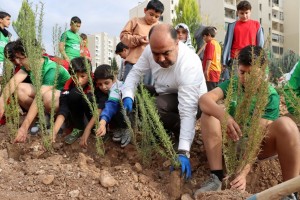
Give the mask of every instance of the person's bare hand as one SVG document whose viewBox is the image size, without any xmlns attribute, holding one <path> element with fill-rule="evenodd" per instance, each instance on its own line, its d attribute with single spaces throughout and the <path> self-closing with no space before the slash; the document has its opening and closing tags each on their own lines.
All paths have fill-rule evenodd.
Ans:
<svg viewBox="0 0 300 200">
<path fill-rule="evenodd" d="M 246 187 L 246 178 L 248 173 L 250 172 L 251 166 L 250 164 L 247 164 L 238 174 L 234 180 L 230 182 L 231 188 L 232 189 L 237 189 L 243 191 L 245 191 Z"/>
<path fill-rule="evenodd" d="M 239 139 L 242 135 L 242 133 L 239 126 L 232 117 L 229 117 L 227 121 L 227 135 L 234 141 L 238 141 Z"/>
<path fill-rule="evenodd" d="M 246 175 L 242 173 L 243 174 L 239 174 L 234 180 L 230 182 L 231 188 L 232 189 L 236 189 L 241 191 L 245 191 L 246 187 Z"/>
<path fill-rule="evenodd" d="M 100 123 L 100 125 L 98 129 L 96 131 L 96 136 L 104 136 L 106 133 L 106 126 Z"/>
<path fill-rule="evenodd" d="M 83 148 L 87 148 L 88 144 L 87 143 L 88 138 L 90 134 L 90 131 L 85 131 L 80 140 L 80 146 Z"/>
<path fill-rule="evenodd" d="M 148 44 L 149 42 L 148 38 L 146 37 L 148 36 L 144 36 L 139 39 L 139 40 L 141 44 Z"/>
<path fill-rule="evenodd" d="M 14 141 L 14 143 L 24 143 L 26 140 L 28 134 L 27 133 L 28 130 L 23 129 L 25 128 L 20 127 L 17 132 L 17 135 Z"/>
</svg>

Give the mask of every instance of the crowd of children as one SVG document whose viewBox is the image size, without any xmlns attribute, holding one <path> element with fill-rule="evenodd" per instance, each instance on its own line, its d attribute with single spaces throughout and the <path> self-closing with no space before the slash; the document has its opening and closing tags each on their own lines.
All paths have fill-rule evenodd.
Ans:
<svg viewBox="0 0 300 200">
<path fill-rule="evenodd" d="M 183 168 L 183 173 L 189 173 L 186 177 L 190 178 L 191 170 L 189 159 L 189 144 L 182 145 L 184 140 L 192 141 L 195 132 L 187 129 L 195 125 L 191 121 L 180 122 L 192 114 L 201 114 L 201 131 L 211 173 L 211 177 L 195 194 L 212 190 L 220 190 L 222 180 L 225 176 L 222 164 L 222 144 L 221 122 L 225 116 L 225 111 L 217 102 L 226 98 L 230 81 L 237 80 L 243 85 L 245 81 L 245 73 L 249 73 L 252 69 L 253 59 L 262 59 L 261 63 L 266 62 L 263 49 L 264 39 L 263 31 L 259 22 L 250 19 L 251 13 L 251 4 L 247 1 L 240 1 L 237 6 L 237 12 L 238 20 L 229 24 L 222 49 L 215 37 L 218 30 L 212 26 L 205 27 L 201 34 L 205 43 L 203 50 L 202 66 L 199 58 L 196 54 L 192 43 L 190 30 L 186 24 L 181 23 L 172 28 L 158 25 L 159 19 L 164 11 L 164 5 L 158 0 L 151 0 L 144 9 L 145 17 L 130 19 L 120 33 L 120 42 L 116 47 L 116 52 L 123 60 L 118 76 L 111 66 L 104 64 L 97 66 L 94 72 L 91 71 L 91 56 L 87 46 L 87 34 L 78 34 L 81 24 L 80 17 L 71 17 L 70 29 L 63 33 L 60 40 L 59 48 L 62 58 L 58 58 L 41 52 L 39 63 L 41 70 L 41 83 L 40 92 L 46 113 L 49 113 L 54 104 L 55 119 L 51 142 L 56 143 L 58 133 L 67 127 L 71 132 L 63 138 L 65 143 L 71 144 L 79 138 L 81 147 L 87 147 L 89 137 L 93 131 L 97 137 L 107 137 L 110 128 L 112 132 L 112 140 L 120 143 L 122 148 L 126 147 L 131 141 L 131 136 L 121 110 L 120 102 L 123 101 L 124 107 L 129 113 L 133 108 L 134 94 L 128 95 L 140 80 L 140 76 L 144 75 L 142 79 L 147 88 L 154 88 L 156 100 L 164 103 L 158 105 L 159 112 L 166 129 L 178 133 L 179 146 L 178 148 L 179 160 Z M 30 128 L 36 119 L 38 113 L 36 84 L 35 75 L 32 70 L 24 42 L 22 38 L 15 41 L 10 41 L 11 34 L 6 30 L 10 24 L 10 14 L 0 11 L 0 81 L 2 81 L 5 59 L 11 61 L 15 68 L 12 78 L 1 88 L 0 105 L 0 119 L 5 116 L 5 105 L 11 95 L 15 93 L 21 108 L 27 112 L 25 119 L 19 128 L 14 143 L 25 142 Z M 257 158 L 262 159 L 278 154 L 284 181 L 299 175 L 300 171 L 300 140 L 299 131 L 294 121 L 287 117 L 279 117 L 279 96 L 274 88 L 269 87 L 269 97 L 265 112 L 261 119 L 262 124 L 268 131 L 266 139 L 262 142 L 262 149 Z M 299 107 L 300 89 L 300 64 L 298 64 L 290 80 L 285 87 L 284 92 L 289 112 L 294 115 L 300 115 L 295 107 Z M 228 137 L 235 141 L 240 140 L 240 128 L 233 113 L 227 120 Z M 247 166 L 231 183 L 232 188 L 246 190 L 246 177 L 251 166 Z M 190 105 L 194 96 L 199 100 L 199 110 Z M 93 115 L 92 104 L 97 105 L 97 117 Z M 197 64 L 198 69 L 192 69 L 190 60 Z M 295 199 L 295 195 L 291 194 L 283 199 Z M 157 36 L 165 33 L 165 42 Z M 96 131 L 95 128 L 96 121 L 100 122 Z M 185 72 L 180 69 L 190 69 Z M 184 76 L 190 77 L 184 81 Z M 187 74 L 193 72 L 197 74 Z M 230 79 L 230 75 L 235 78 Z M 192 82 L 196 80 L 200 83 Z"/>
</svg>

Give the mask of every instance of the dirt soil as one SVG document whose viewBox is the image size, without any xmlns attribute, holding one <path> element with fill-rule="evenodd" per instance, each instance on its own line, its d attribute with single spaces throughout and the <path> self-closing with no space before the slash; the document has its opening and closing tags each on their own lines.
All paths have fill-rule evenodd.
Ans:
<svg viewBox="0 0 300 200">
<path fill-rule="evenodd" d="M 11 144 L 6 126 L 0 126 L 0 199 L 11 200 L 35 200 L 42 199 L 46 200 L 89 199 L 93 200 L 136 199 L 167 199 L 182 199 L 187 200 L 192 199 L 193 193 L 209 177 L 209 170 L 202 141 L 201 140 L 199 126 L 197 126 L 197 132 L 195 140 L 192 147 L 191 156 L 191 161 L 193 172 L 193 176 L 191 180 L 186 182 L 180 179 L 178 171 L 170 173 L 169 168 L 169 161 L 163 159 L 156 155 L 150 166 L 143 166 L 133 145 L 129 145 L 123 149 L 118 144 L 110 140 L 105 143 L 106 153 L 104 157 L 98 156 L 95 150 L 95 138 L 90 136 L 88 149 L 82 149 L 79 145 L 78 141 L 71 145 L 64 144 L 56 148 L 53 153 L 46 152 L 41 144 L 41 136 L 30 136 L 26 144 Z M 203 194 L 196 199 L 244 199 L 253 194 L 261 191 L 280 183 L 282 178 L 280 170 L 280 166 L 277 159 L 272 159 L 264 161 L 260 161 L 253 169 L 248 177 L 247 192 L 243 193 L 236 191 L 226 190 L 219 192 L 211 192 Z"/>
</svg>

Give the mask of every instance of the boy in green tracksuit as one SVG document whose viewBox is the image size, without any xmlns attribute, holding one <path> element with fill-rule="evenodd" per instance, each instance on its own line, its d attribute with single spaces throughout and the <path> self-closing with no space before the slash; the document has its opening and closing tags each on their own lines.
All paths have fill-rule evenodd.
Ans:
<svg viewBox="0 0 300 200">
<path fill-rule="evenodd" d="M 70 63 L 71 60 L 76 57 L 80 57 L 80 50 L 81 38 L 79 34 L 78 33 L 79 30 L 81 25 L 81 19 L 76 16 L 75 16 L 71 18 L 70 26 L 70 30 L 67 31 L 63 33 L 60 40 L 59 47 L 60 52 L 65 60 L 66 60 Z"/>
<path fill-rule="evenodd" d="M 294 109 L 300 107 L 300 60 L 291 76 L 290 80 L 287 83 L 284 88 L 284 95 L 288 111 L 290 113 L 294 115 L 300 115 L 299 110 Z"/>
<path fill-rule="evenodd" d="M 11 35 L 5 28 L 8 28 L 10 24 L 10 20 L 11 16 L 7 13 L 2 11 L 0 11 L 0 82 L 1 82 L 4 69 L 4 48 L 9 41 L 9 39 Z"/>
<path fill-rule="evenodd" d="M 25 48 L 21 41 L 22 40 L 17 40 L 14 45 L 13 50 L 13 55 L 16 63 L 20 64 L 22 66 L 20 70 L 15 74 L 5 86 L 0 97 L 0 118 L 2 117 L 5 111 L 5 107 L 4 105 L 10 95 L 16 92 L 20 106 L 27 110 L 29 110 L 21 126 L 17 131 L 17 135 L 14 142 L 25 142 L 28 132 L 30 126 L 38 113 L 38 109 L 36 97 L 36 80 L 32 71 L 30 64 L 29 59 L 26 55 Z M 70 77 L 69 73 L 66 69 L 52 61 L 47 57 L 41 57 L 39 61 L 40 61 L 42 73 L 41 74 L 41 86 L 40 90 L 45 110 L 49 112 L 51 109 L 52 103 L 52 99 L 54 99 L 55 112 L 58 107 L 60 91 L 63 87 L 65 83 Z M 32 83 L 32 84 L 23 82 L 29 75 Z M 58 71 L 57 80 L 55 86 L 55 79 L 57 70 Z M 54 98 L 51 97 L 54 93 Z"/>
</svg>

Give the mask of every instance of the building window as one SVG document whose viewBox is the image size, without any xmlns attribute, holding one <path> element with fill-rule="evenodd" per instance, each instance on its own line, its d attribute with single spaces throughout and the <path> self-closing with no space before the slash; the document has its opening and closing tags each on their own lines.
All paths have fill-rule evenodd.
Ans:
<svg viewBox="0 0 300 200">
<path fill-rule="evenodd" d="M 283 48 L 281 46 L 279 49 L 279 54 L 282 55 L 283 53 Z"/>
<path fill-rule="evenodd" d="M 271 6 L 271 0 L 269 0 L 269 6 Z"/>
<path fill-rule="evenodd" d="M 277 46 L 272 46 L 272 49 L 273 53 L 278 54 L 279 54 L 279 47 Z"/>
<path fill-rule="evenodd" d="M 262 18 L 259 19 L 260 23 L 261 25 L 262 23 Z"/>
<path fill-rule="evenodd" d="M 269 20 L 271 20 L 271 13 L 269 13 Z"/>
<path fill-rule="evenodd" d="M 280 20 L 284 20 L 284 16 L 283 12 L 280 12 L 279 16 Z"/>
<path fill-rule="evenodd" d="M 259 4 L 259 8 L 261 12 L 262 10 L 262 4 Z"/>
<path fill-rule="evenodd" d="M 272 41 L 275 42 L 279 42 L 279 35 L 277 34 L 272 34 Z"/>
<path fill-rule="evenodd" d="M 275 6 L 279 6 L 279 0 L 273 0 L 273 5 Z"/>
</svg>

